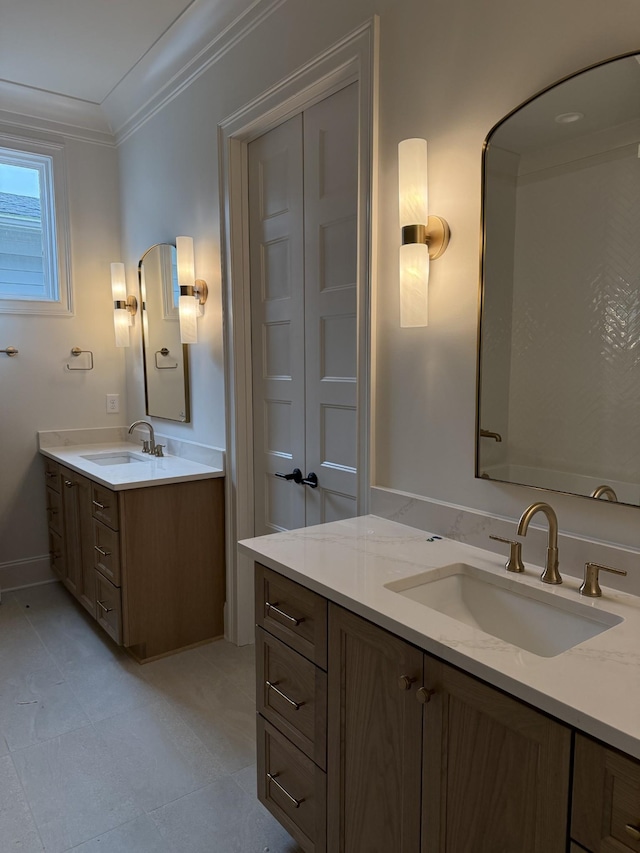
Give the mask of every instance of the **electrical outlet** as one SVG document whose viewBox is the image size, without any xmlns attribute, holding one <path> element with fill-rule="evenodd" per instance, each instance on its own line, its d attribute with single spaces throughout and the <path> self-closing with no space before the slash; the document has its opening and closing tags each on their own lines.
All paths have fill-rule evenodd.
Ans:
<svg viewBox="0 0 640 853">
<path fill-rule="evenodd" d="M 106 394 L 106 409 L 107 413 L 117 413 L 120 411 L 119 400 L 119 394 Z"/>
</svg>

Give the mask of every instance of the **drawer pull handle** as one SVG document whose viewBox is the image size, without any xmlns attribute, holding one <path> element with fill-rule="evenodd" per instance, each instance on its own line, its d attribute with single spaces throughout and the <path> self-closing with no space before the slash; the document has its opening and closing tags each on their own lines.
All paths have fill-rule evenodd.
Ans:
<svg viewBox="0 0 640 853">
<path fill-rule="evenodd" d="M 48 471 L 46 471 L 45 474 L 46 477 L 50 479 L 53 479 L 57 476 L 56 473 Z"/>
<path fill-rule="evenodd" d="M 52 515 L 56 515 L 58 512 L 59 511 L 58 508 L 54 507 L 48 507 L 46 511 Z"/>
<path fill-rule="evenodd" d="M 78 485 L 78 483 L 76 482 L 72 482 L 71 480 L 65 479 L 64 482 L 65 487 L 70 488 Z"/>
<path fill-rule="evenodd" d="M 430 702 L 432 696 L 435 695 L 436 691 L 432 689 L 421 687 L 416 692 L 416 700 L 422 704 L 426 704 Z"/>
<path fill-rule="evenodd" d="M 107 506 L 95 500 L 92 500 L 92 504 L 98 508 L 102 510 L 106 509 L 108 507 Z"/>
<path fill-rule="evenodd" d="M 98 553 L 105 557 L 107 557 L 111 556 L 111 552 L 108 552 L 104 550 L 100 547 L 96 545 L 95 544 L 94 548 Z"/>
<path fill-rule="evenodd" d="M 296 702 L 293 700 L 280 690 L 278 689 L 277 684 L 279 683 L 273 683 L 267 680 L 265 683 L 268 688 L 273 691 L 278 695 L 285 700 L 297 710 L 305 704 L 304 702 Z"/>
<path fill-rule="evenodd" d="M 273 774 L 267 773 L 266 775 L 268 782 L 273 782 L 280 791 L 291 801 L 294 806 L 294 808 L 298 808 L 304 802 L 304 798 L 299 800 L 295 798 L 277 781 L 276 776 L 279 774 Z"/>
<path fill-rule="evenodd" d="M 297 618 L 293 617 L 277 607 L 278 603 L 273 604 L 267 601 L 265 605 L 268 612 L 272 610 L 277 614 L 281 616 L 291 622 L 296 626 L 299 625 L 305 621 L 305 617 Z"/>
<path fill-rule="evenodd" d="M 98 606 L 102 609 L 105 614 L 111 612 L 112 612 L 113 608 L 108 608 L 102 601 L 98 600 L 97 601 Z"/>
<path fill-rule="evenodd" d="M 635 841 L 640 840 L 640 826 L 635 826 L 631 824 L 627 824 L 625 826 L 625 830 Z"/>
</svg>

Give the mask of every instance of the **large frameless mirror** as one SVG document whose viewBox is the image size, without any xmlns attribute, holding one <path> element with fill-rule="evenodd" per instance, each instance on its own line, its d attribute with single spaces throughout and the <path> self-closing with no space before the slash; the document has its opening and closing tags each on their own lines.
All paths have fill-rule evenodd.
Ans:
<svg viewBox="0 0 640 853">
<path fill-rule="evenodd" d="M 175 246 L 168 244 L 156 244 L 146 251 L 139 263 L 139 281 L 142 307 L 143 341 L 146 411 L 149 416 L 184 422 L 190 422 L 188 354 L 188 346 L 181 344 L 178 315 L 178 293 L 176 251 Z"/>
<path fill-rule="evenodd" d="M 626 55 L 583 71 L 547 89 L 511 113 L 492 130 L 485 142 L 483 192 L 483 247 L 479 353 L 476 476 L 639 505 L 640 488 L 640 55 Z"/>
</svg>

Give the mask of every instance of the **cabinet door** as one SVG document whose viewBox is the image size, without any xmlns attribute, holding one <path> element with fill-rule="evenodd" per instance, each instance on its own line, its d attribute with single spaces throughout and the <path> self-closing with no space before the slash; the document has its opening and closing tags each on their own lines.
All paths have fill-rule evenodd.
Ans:
<svg viewBox="0 0 640 853">
<path fill-rule="evenodd" d="M 63 581 L 67 587 L 86 609 L 95 617 L 96 606 L 94 565 L 93 564 L 93 546 L 91 490 L 92 484 L 88 479 L 68 469 L 62 468 L 61 473 L 64 528 L 65 555 Z"/>
<path fill-rule="evenodd" d="M 391 853 L 414 853 L 419 849 L 420 827 L 420 787 L 422 707 L 416 700 L 415 688 L 421 685 L 423 654 L 411 645 L 363 619 L 334 605 L 329 607 L 328 745 L 328 849 L 335 853 Z M 401 677 L 406 677 L 408 689 L 400 686 Z"/>
<path fill-rule="evenodd" d="M 425 687 L 433 692 L 424 707 L 423 813 L 422 853 L 565 853 L 567 846 L 567 821 L 571 733 L 569 729 L 503 693 L 428 656 L 425 660 Z"/>
<path fill-rule="evenodd" d="M 572 819 L 572 837 L 587 849 L 596 853 L 638 853 L 640 849 L 640 762 L 616 752 L 578 733 L 576 737 L 574 772 Z"/>
</svg>

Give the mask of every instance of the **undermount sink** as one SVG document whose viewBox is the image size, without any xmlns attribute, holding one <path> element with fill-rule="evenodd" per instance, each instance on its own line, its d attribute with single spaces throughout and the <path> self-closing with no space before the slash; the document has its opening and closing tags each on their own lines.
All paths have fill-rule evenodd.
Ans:
<svg viewBox="0 0 640 853">
<path fill-rule="evenodd" d="M 464 563 L 456 563 L 386 584 L 387 588 L 461 622 L 522 649 L 544 657 L 553 657 L 607 630 L 623 621 L 622 617 L 556 596 L 542 589 L 532 588 L 512 579 L 491 573 Z"/>
<path fill-rule="evenodd" d="M 107 466 L 147 462 L 152 457 L 127 451 L 115 451 L 85 455 L 82 458 L 95 464 L 103 466 Z"/>
</svg>

